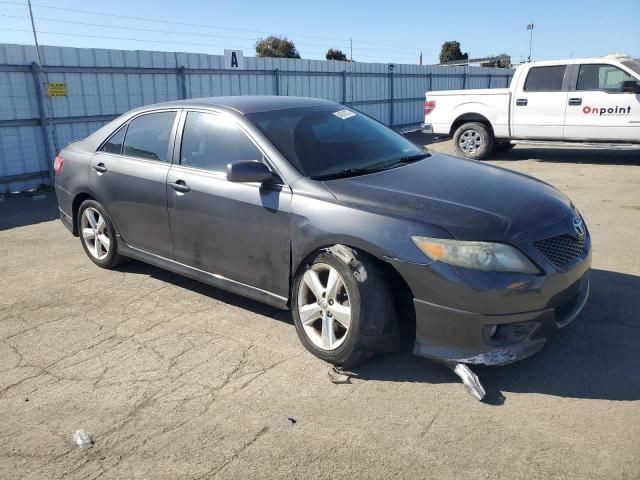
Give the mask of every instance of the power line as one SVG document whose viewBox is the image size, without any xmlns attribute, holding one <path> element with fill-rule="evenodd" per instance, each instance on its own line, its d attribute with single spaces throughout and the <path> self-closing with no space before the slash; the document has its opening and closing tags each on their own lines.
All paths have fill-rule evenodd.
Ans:
<svg viewBox="0 0 640 480">
<path fill-rule="evenodd" d="M 31 4 L 37 7 L 48 9 L 94 15 L 133 20 L 196 27 L 212 29 L 235 31 L 264 34 L 269 35 L 274 32 L 236 28 L 184 22 L 159 19 L 155 18 L 136 16 L 131 16 L 87 10 L 53 6 L 36 3 Z M 414 52 L 419 51 L 420 47 L 413 47 L 366 41 L 361 41 L 356 39 L 354 42 L 363 44 L 407 50 Z M 348 45 L 349 39 L 344 39 L 298 34 L 291 34 L 290 36 L 342 42 Z M 12 1 L 0 1 L 0 4 L 24 5 L 23 3 Z M 437 50 L 423 48 L 422 51 L 435 51 Z M 277 35 L 288 36 L 282 34 Z"/>
<path fill-rule="evenodd" d="M 39 30 L 38 33 L 48 35 L 60 35 L 69 37 L 90 38 L 131 41 L 144 43 L 169 44 L 213 47 L 217 48 L 238 49 L 252 50 L 253 46 L 238 46 L 222 45 L 194 42 L 179 42 L 164 40 L 143 39 L 128 37 L 106 36 L 100 35 L 59 32 L 45 31 Z M 367 58 L 388 59 L 392 57 L 397 60 L 399 58 L 408 58 L 408 56 L 392 55 L 357 55 L 356 58 Z M 31 32 L 27 29 L 4 28 L 5 31 L 24 32 Z M 324 55 L 325 52 L 317 51 L 308 51 L 307 54 L 320 55 Z"/>
</svg>

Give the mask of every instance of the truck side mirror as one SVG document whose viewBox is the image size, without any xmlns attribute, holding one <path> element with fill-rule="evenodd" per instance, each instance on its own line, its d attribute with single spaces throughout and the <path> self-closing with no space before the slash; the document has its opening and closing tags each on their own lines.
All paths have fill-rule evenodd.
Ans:
<svg viewBox="0 0 640 480">
<path fill-rule="evenodd" d="M 640 92 L 640 84 L 638 81 L 630 80 L 625 80 L 627 81 L 623 81 L 622 90 L 623 93 L 628 93 L 639 94 Z"/>
</svg>

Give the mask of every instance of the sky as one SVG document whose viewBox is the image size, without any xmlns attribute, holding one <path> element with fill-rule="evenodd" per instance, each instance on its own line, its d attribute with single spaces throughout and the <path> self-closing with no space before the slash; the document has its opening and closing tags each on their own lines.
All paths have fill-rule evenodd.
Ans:
<svg viewBox="0 0 640 480">
<path fill-rule="evenodd" d="M 586 0 L 482 1 L 461 0 L 442 2 L 405 0 L 401 2 L 370 0 L 327 0 L 308 2 L 301 0 L 208 1 L 188 0 L 111 0 L 107 2 L 86 0 L 33 0 L 33 11 L 40 44 L 80 47 L 137 50 L 155 50 L 222 54 L 225 48 L 243 49 L 245 56 L 254 56 L 255 40 L 272 34 L 283 35 L 294 41 L 303 59 L 323 59 L 327 48 L 340 48 L 348 55 L 352 38 L 354 60 L 362 62 L 417 63 L 422 50 L 424 64 L 437 63 L 442 42 L 459 40 L 463 52 L 468 52 L 474 58 L 503 53 L 510 55 L 514 63 L 525 60 L 529 54 L 529 33 L 526 24 L 533 23 L 532 59 L 543 60 L 599 56 L 615 52 L 640 57 L 640 0 L 612 2 Z M 0 43 L 34 44 L 26 0 L 0 1 Z"/>
</svg>

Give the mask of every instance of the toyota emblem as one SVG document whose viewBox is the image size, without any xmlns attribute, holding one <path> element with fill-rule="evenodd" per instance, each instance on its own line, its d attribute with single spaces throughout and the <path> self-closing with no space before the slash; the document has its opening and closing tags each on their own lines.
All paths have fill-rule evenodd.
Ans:
<svg viewBox="0 0 640 480">
<path fill-rule="evenodd" d="M 573 217 L 573 226 L 579 238 L 583 238 L 585 235 L 585 228 L 584 224 L 579 216 L 578 217 L 577 215 Z"/>
</svg>

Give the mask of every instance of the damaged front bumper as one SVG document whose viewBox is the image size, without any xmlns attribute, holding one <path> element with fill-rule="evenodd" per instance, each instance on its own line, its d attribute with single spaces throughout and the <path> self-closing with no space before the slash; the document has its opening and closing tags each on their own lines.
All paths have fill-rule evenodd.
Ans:
<svg viewBox="0 0 640 480">
<path fill-rule="evenodd" d="M 528 357 L 539 351 L 553 333 L 572 322 L 583 308 L 588 298 L 589 288 L 588 273 L 580 280 L 577 294 L 568 302 L 557 307 L 509 315 L 484 315 L 449 309 L 418 300 L 414 300 L 416 311 L 416 341 L 414 347 L 414 354 L 426 357 L 450 362 L 489 365 L 505 365 Z M 466 333 L 460 335 L 462 343 L 451 345 L 434 344 L 433 340 L 439 336 L 433 332 L 444 328 L 460 330 L 465 329 Z"/>
<path fill-rule="evenodd" d="M 528 357 L 539 351 L 551 335 L 574 320 L 582 310 L 587 300 L 589 293 L 590 253 L 569 271 L 542 275 L 491 274 L 474 272 L 461 272 L 445 265 L 420 265 L 404 262 L 393 262 L 398 272 L 403 276 L 414 296 L 413 302 L 416 319 L 416 335 L 414 354 L 450 364 L 505 365 Z M 442 300 L 448 301 L 456 306 L 442 306 Z"/>
</svg>

